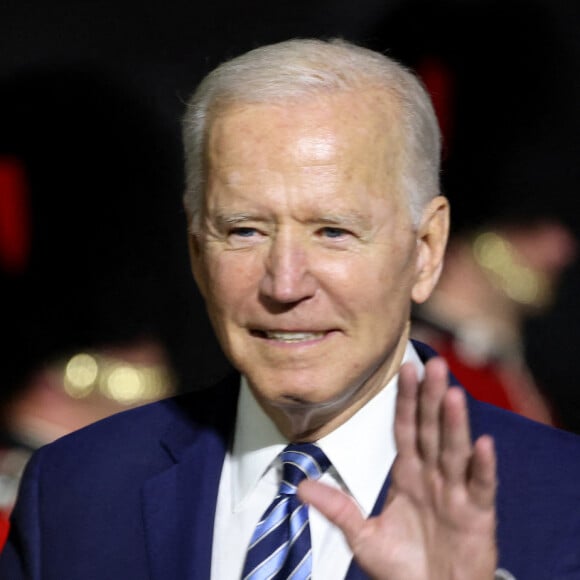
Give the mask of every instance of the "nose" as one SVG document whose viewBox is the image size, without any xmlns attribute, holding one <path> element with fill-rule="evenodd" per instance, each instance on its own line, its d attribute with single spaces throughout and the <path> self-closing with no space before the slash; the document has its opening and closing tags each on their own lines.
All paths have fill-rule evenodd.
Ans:
<svg viewBox="0 0 580 580">
<path fill-rule="evenodd" d="M 271 243 L 266 260 L 264 272 L 260 286 L 260 291 L 263 297 L 280 304 L 288 304 L 297 303 L 312 297 L 315 293 L 317 285 L 316 279 L 311 270 L 310 265 L 311 258 L 307 249 L 303 243 L 288 236 L 279 235 Z"/>
</svg>

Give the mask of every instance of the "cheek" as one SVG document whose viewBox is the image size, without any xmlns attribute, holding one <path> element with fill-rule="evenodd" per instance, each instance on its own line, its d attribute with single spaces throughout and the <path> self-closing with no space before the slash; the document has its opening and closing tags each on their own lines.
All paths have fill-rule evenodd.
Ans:
<svg viewBox="0 0 580 580">
<path fill-rule="evenodd" d="M 350 305 L 359 308 L 366 303 L 370 307 L 387 299 L 389 294 L 398 286 L 397 280 L 401 279 L 401 264 L 394 262 L 390 257 L 390 252 L 380 251 L 375 248 L 368 248 L 358 253 L 342 253 L 331 257 L 325 256 L 321 259 L 311 261 L 312 271 L 321 285 L 325 288 L 326 292 L 342 302 L 348 307 Z"/>
<path fill-rule="evenodd" d="M 239 308 L 249 297 L 256 296 L 261 273 L 261 269 L 256 260 L 241 254 L 232 253 L 216 256 L 209 256 L 207 260 L 207 281 L 209 300 L 221 310 L 230 310 Z"/>
<path fill-rule="evenodd" d="M 410 306 L 412 292 L 416 276 L 414 254 L 410 254 L 403 248 L 396 248 L 392 251 L 400 258 L 395 260 L 386 260 L 381 264 L 376 264 L 375 276 L 373 282 L 368 282 L 368 286 L 375 290 L 369 290 L 372 294 L 374 304 L 379 308 L 388 310 L 391 318 L 395 316 L 396 312 L 402 309 L 405 313 Z"/>
</svg>

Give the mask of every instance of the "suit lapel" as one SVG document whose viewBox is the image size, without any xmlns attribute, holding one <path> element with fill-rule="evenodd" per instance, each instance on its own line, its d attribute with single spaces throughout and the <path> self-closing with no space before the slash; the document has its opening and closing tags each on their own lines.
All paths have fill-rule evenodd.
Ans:
<svg viewBox="0 0 580 580">
<path fill-rule="evenodd" d="M 371 513 L 371 517 L 379 515 L 383 508 L 391 481 L 391 470 L 390 470 L 384 482 L 375 504 Z M 344 580 L 368 580 L 369 578 L 367 574 L 361 569 L 356 561 L 352 560 Z"/>
<path fill-rule="evenodd" d="M 148 555 L 152 580 L 165 580 L 170 577 L 191 580 L 207 580 L 210 575 L 214 519 L 220 478 L 224 458 L 229 442 L 231 428 L 234 423 L 239 379 L 234 378 L 213 389 L 208 397 L 191 396 L 192 404 L 176 410 L 176 421 L 161 443 L 171 462 L 168 468 L 146 482 L 143 488 L 142 504 Z"/>
</svg>

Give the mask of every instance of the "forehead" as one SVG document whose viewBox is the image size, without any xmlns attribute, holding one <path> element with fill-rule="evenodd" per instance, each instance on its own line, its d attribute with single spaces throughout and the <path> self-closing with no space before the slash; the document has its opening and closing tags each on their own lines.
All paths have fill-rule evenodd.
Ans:
<svg viewBox="0 0 580 580">
<path fill-rule="evenodd" d="M 403 154 L 403 133 L 398 102 L 383 90 L 370 89 L 363 92 L 341 92 L 317 95 L 290 101 L 271 103 L 234 104 L 220 110 L 213 117 L 208 136 L 206 152 L 212 171 L 245 166 L 255 169 L 275 163 L 279 169 L 298 166 L 309 167 L 340 163 L 345 170 L 356 164 L 361 171 L 361 163 L 367 170 L 390 174 L 400 167 Z"/>
</svg>

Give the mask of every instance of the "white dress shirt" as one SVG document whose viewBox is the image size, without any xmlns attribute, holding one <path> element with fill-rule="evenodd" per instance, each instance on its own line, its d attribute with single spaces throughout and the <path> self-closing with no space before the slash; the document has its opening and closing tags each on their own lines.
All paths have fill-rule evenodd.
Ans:
<svg viewBox="0 0 580 580">
<path fill-rule="evenodd" d="M 242 377 L 232 451 L 226 454 L 220 481 L 214 529 L 211 580 L 231 580 L 240 578 L 248 546 L 256 524 L 276 495 L 280 481 L 281 467 L 278 455 L 288 443 L 254 399 L 245 379 Z M 320 481 L 343 490 L 354 498 L 365 516 L 369 515 L 396 455 L 393 427 L 398 374 L 380 392 L 344 424 L 317 442 L 333 465 Z M 313 560 L 312 578 L 344 578 L 352 558 L 351 552 L 340 530 L 330 523 L 312 507 L 309 509 Z M 423 372 L 423 365 L 410 342 L 406 349 L 403 362 L 414 361 L 420 377 Z"/>
</svg>

